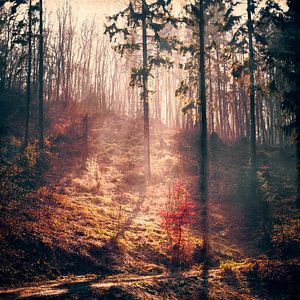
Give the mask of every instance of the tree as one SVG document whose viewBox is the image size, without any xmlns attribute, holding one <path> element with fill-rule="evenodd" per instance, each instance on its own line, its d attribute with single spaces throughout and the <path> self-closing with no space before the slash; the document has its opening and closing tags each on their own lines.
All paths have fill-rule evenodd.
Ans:
<svg viewBox="0 0 300 300">
<path fill-rule="evenodd" d="M 169 61 L 162 57 L 157 51 L 157 56 L 148 56 L 148 45 L 149 41 L 154 42 L 160 50 L 170 49 L 170 47 L 167 39 L 162 37 L 160 34 L 168 23 L 168 7 L 171 1 L 169 0 L 159 0 L 150 4 L 147 4 L 146 0 L 142 0 L 140 4 L 134 5 L 130 2 L 129 6 L 124 10 L 107 19 L 112 23 L 106 26 L 105 34 L 109 34 L 111 42 L 116 42 L 117 38 L 116 36 L 121 34 L 126 43 L 119 43 L 115 48 L 122 56 L 127 51 L 132 52 L 139 51 L 141 47 L 140 43 L 134 41 L 136 40 L 131 38 L 132 34 L 137 34 L 138 30 L 141 30 L 142 38 L 142 63 L 140 68 L 132 68 L 131 81 L 131 86 L 138 86 L 142 88 L 141 98 L 143 102 L 144 118 L 144 169 L 145 181 L 148 182 L 150 178 L 150 144 L 149 121 L 149 98 L 148 81 L 151 70 L 154 65 L 168 65 Z M 118 27 L 118 22 L 120 19 L 127 20 L 127 26 L 122 28 Z"/>
<path fill-rule="evenodd" d="M 298 208 L 300 208 L 300 67 L 299 63 L 300 55 L 300 51 L 299 47 L 300 39 L 299 32 L 300 34 L 300 11 L 299 6 L 295 0 L 289 0 L 288 3 L 289 9 L 288 14 L 289 20 L 285 32 L 285 36 L 288 41 L 288 48 L 290 51 L 290 57 L 285 58 L 287 63 L 290 61 L 291 65 L 289 69 L 289 78 L 288 78 L 291 82 L 291 88 L 286 94 L 286 100 L 284 104 L 284 108 L 289 109 L 288 106 L 291 105 L 290 109 L 295 115 L 295 123 L 294 123 L 296 134 L 296 144 L 297 166 L 297 199 L 296 203 Z"/>
<path fill-rule="evenodd" d="M 255 108 L 255 84 L 254 73 L 255 63 L 254 58 L 253 35 L 253 29 L 252 12 L 254 12 L 254 4 L 252 0 L 247 0 L 247 21 L 249 45 L 249 62 L 250 84 L 250 109 L 251 131 L 251 147 L 250 152 L 251 168 L 252 176 L 255 176 L 256 170 L 256 131 Z"/>
<path fill-rule="evenodd" d="M 43 0 L 40 0 L 39 3 L 40 5 L 39 10 L 40 14 L 39 23 L 39 28 L 40 32 L 39 39 L 39 154 L 40 158 L 43 154 L 44 148 L 44 48 L 43 27 Z"/>
<path fill-rule="evenodd" d="M 300 81 L 299 59 L 300 55 L 298 46 L 300 42 L 299 39 L 300 26 L 299 9 L 295 1 L 292 0 L 287 2 L 288 6 L 288 10 L 284 12 L 278 3 L 269 0 L 260 11 L 260 14 L 257 27 L 260 35 L 256 34 L 256 38 L 262 60 L 261 65 L 265 66 L 262 70 L 267 73 L 267 87 L 269 100 L 271 129 L 269 135 L 269 140 L 271 144 L 277 140 L 274 134 L 273 124 L 277 125 L 278 131 L 284 131 L 296 145 L 297 167 L 297 199 L 296 204 L 300 208 L 300 106 L 299 101 L 300 93 L 299 89 Z M 283 111 L 278 113 L 279 103 Z"/>
<path fill-rule="evenodd" d="M 206 48 L 205 41 L 205 31 L 206 27 L 205 12 L 209 5 L 214 4 L 214 1 L 207 1 L 201 0 L 189 5 L 185 6 L 186 12 L 191 15 L 184 20 L 185 23 L 192 28 L 192 32 L 196 33 L 195 40 L 199 43 L 181 47 L 182 51 L 191 53 L 197 57 L 197 70 L 190 64 L 186 67 L 197 74 L 196 87 L 198 91 L 198 97 L 197 101 L 198 105 L 198 113 L 200 117 L 199 144 L 200 153 L 199 160 L 200 169 L 199 172 L 199 184 L 200 200 L 202 204 L 202 222 L 204 253 L 204 260 L 207 262 L 209 255 L 208 226 L 208 208 L 207 204 L 208 200 L 208 186 L 209 170 L 208 147 L 207 107 L 206 98 L 206 83 L 205 48 Z M 183 84 L 177 92 L 186 92 L 186 90 L 192 88 L 187 86 L 185 89 Z"/>
<path fill-rule="evenodd" d="M 284 92 L 282 106 L 283 109 L 290 117 L 286 125 L 287 132 L 293 132 L 295 136 L 297 163 L 297 193 L 296 204 L 299 209 L 300 207 L 300 67 L 299 63 L 300 53 L 299 45 L 300 41 L 300 14 L 299 3 L 295 0 L 287 1 L 289 9 L 287 10 L 285 22 L 281 23 L 282 34 L 279 38 L 280 48 L 275 44 L 276 53 L 274 52 L 276 60 L 277 58 L 281 64 L 281 69 L 287 81 Z"/>
<path fill-rule="evenodd" d="M 24 147 L 25 149 L 28 145 L 29 141 L 30 120 L 30 114 L 31 94 L 31 79 L 32 59 L 32 0 L 29 0 L 28 15 L 28 55 L 27 76 L 27 80 L 26 95 L 27 99 L 26 104 L 26 109 L 25 126 Z"/>
<path fill-rule="evenodd" d="M 0 93 L 2 93 L 6 90 L 12 87 L 17 76 L 17 73 L 20 72 L 23 66 L 23 62 L 25 57 L 22 53 L 23 49 L 28 44 L 27 39 L 28 34 L 24 32 L 26 27 L 26 23 L 24 16 L 20 17 L 20 12 L 19 8 L 22 4 L 26 4 L 27 0 L 2 0 L 0 3 Z M 22 51 L 19 51 L 21 47 Z"/>
<path fill-rule="evenodd" d="M 204 42 L 205 34 L 204 5 L 203 0 L 199 0 L 199 47 L 200 51 L 199 56 L 199 85 L 200 93 L 199 102 L 201 106 L 201 120 L 200 143 L 201 154 L 200 163 L 200 195 L 203 206 L 202 218 L 204 234 L 204 243 L 205 259 L 208 260 L 208 252 L 209 248 L 208 239 L 208 231 L 207 207 L 208 195 L 208 178 L 209 174 L 208 157 L 207 130 L 206 100 L 206 93 L 205 70 L 205 40 Z"/>
<path fill-rule="evenodd" d="M 147 182 L 150 177 L 150 145 L 149 122 L 149 108 L 148 85 L 148 62 L 147 39 L 147 11 L 148 9 L 145 0 L 142 0 L 142 30 L 143 64 L 143 89 L 142 96 L 143 100 L 144 116 L 144 150 L 145 172 L 145 178 Z"/>
</svg>

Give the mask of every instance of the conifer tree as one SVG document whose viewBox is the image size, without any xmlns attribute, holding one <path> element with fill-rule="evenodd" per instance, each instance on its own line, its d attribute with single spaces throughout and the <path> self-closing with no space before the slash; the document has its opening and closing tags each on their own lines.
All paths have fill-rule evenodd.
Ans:
<svg viewBox="0 0 300 300">
<path fill-rule="evenodd" d="M 115 50 L 122 55 L 127 51 L 135 52 L 140 51 L 142 55 L 142 64 L 137 68 L 132 68 L 131 79 L 131 85 L 142 88 L 141 98 L 143 102 L 144 118 L 144 172 L 146 183 L 150 178 L 150 143 L 149 120 L 149 94 L 148 81 L 153 65 L 163 65 L 167 66 L 172 64 L 169 60 L 161 55 L 161 52 L 165 50 L 170 51 L 171 47 L 168 39 L 163 37 L 161 33 L 168 23 L 172 22 L 169 11 L 170 0 L 159 0 L 149 4 L 144 0 L 140 1 L 136 1 L 135 6 L 131 1 L 126 9 L 108 18 L 110 24 L 106 26 L 105 34 L 108 34 L 112 43 L 118 43 Z M 157 51 L 155 56 L 148 55 L 149 40 L 155 43 L 157 47 L 161 51 Z M 130 38 L 131 34 L 141 32 L 142 37 L 141 41 L 136 41 L 137 39 Z M 126 27 L 118 27 L 118 22 L 122 20 L 126 22 Z M 124 42 L 118 42 L 118 38 Z"/>
<path fill-rule="evenodd" d="M 208 196 L 208 185 L 209 169 L 208 148 L 207 112 L 206 93 L 206 77 L 205 73 L 206 69 L 206 56 L 205 51 L 206 47 L 205 40 L 205 29 L 206 23 L 205 12 L 208 6 L 213 4 L 217 4 L 219 2 L 199 0 L 192 4 L 186 5 L 185 9 L 188 14 L 183 20 L 187 25 L 191 27 L 196 34 L 195 39 L 198 43 L 194 43 L 189 45 L 182 45 L 181 50 L 183 53 L 188 52 L 197 57 L 197 65 L 199 69 L 195 70 L 193 65 L 189 64 L 184 67 L 187 68 L 194 69 L 197 75 L 196 86 L 198 93 L 197 106 L 198 104 L 198 112 L 200 119 L 199 126 L 200 124 L 199 136 L 200 134 L 199 143 L 200 141 L 199 148 L 200 152 L 199 161 L 199 182 L 200 200 L 202 204 L 202 226 L 204 242 L 204 259 L 207 260 L 209 254 L 208 227 L 208 217 L 207 219 L 208 212 L 207 208 Z M 181 87 L 177 91 L 177 93 L 186 93 L 187 89 L 192 88 L 181 83 Z M 188 110 L 191 106 L 184 108 Z"/>
<path fill-rule="evenodd" d="M 294 135 L 295 139 L 297 163 L 297 193 L 296 204 L 299 209 L 300 207 L 300 69 L 299 65 L 300 51 L 299 47 L 300 39 L 300 11 L 298 1 L 294 0 L 287 0 L 288 10 L 283 21 L 276 23 L 282 32 L 275 41 L 274 45 L 270 45 L 271 50 L 270 51 L 272 55 L 277 62 L 277 68 L 280 68 L 285 79 L 285 83 L 282 85 L 283 89 L 283 94 L 282 109 L 289 117 L 285 125 L 285 128 L 287 132 Z"/>
</svg>

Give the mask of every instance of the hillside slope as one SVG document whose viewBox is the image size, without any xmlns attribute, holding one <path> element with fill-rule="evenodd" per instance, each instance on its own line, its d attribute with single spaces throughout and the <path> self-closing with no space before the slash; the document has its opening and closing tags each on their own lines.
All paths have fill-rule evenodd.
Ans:
<svg viewBox="0 0 300 300">
<path fill-rule="evenodd" d="M 202 240 L 199 218 L 201 210 L 198 193 L 197 140 L 197 132 L 179 133 L 156 124 L 151 127 L 151 155 L 152 177 L 150 185 L 145 187 L 143 172 L 143 148 L 142 121 L 113 116 L 93 118 L 90 128 L 88 156 L 84 155 L 71 144 L 62 146 L 63 151 L 50 161 L 49 168 L 44 174 L 46 182 L 24 199 L 24 205 L 13 212 L 7 208 L 1 223 L 1 282 L 7 287 L 0 290 L 0 298 L 7 299 L 21 298 L 44 299 L 68 298 L 75 299 L 181 299 L 198 299 L 199 295 L 213 299 L 275 299 L 263 282 L 254 286 L 251 281 L 262 266 L 274 264 L 279 271 L 291 265 L 296 268 L 297 262 L 292 260 L 284 264 L 279 260 L 270 260 L 265 256 L 257 257 L 263 253 L 255 239 L 255 229 L 249 219 L 238 193 L 243 170 L 236 166 L 247 166 L 247 153 L 236 151 L 218 141 L 211 150 L 209 216 L 209 235 L 212 257 L 211 268 L 207 274 L 203 274 L 203 267 L 199 258 Z M 187 237 L 190 244 L 191 263 L 184 268 L 175 268 L 172 262 L 167 235 L 161 226 L 160 212 L 164 210 L 170 185 L 179 181 L 186 186 L 196 207 L 196 215 Z M 8 288 L 8 284 L 18 286 L 32 281 L 41 282 L 32 286 L 28 285 L 23 288 Z M 277 295 L 287 294 L 286 289 L 294 289 L 288 285 Z"/>
</svg>

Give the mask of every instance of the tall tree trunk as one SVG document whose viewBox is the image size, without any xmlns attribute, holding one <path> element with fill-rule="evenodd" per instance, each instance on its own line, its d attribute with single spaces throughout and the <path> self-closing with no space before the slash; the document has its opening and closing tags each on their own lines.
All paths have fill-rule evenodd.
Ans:
<svg viewBox="0 0 300 300">
<path fill-rule="evenodd" d="M 201 114 L 200 148 L 201 150 L 200 165 L 200 198 L 203 206 L 202 215 L 203 236 L 204 240 L 204 246 L 205 262 L 208 257 L 208 225 L 207 212 L 208 190 L 208 156 L 207 133 L 207 127 L 206 104 L 206 96 L 205 73 L 205 47 L 204 40 L 205 28 L 203 0 L 200 0 L 199 11 L 199 45 L 200 49 L 199 62 L 199 84 L 200 92 Z"/>
<path fill-rule="evenodd" d="M 155 119 L 156 121 L 160 121 L 161 118 L 160 113 L 160 86 L 159 81 L 160 75 L 159 77 L 158 67 L 156 67 L 155 72 L 155 89 L 156 93 L 155 100 Z"/>
<path fill-rule="evenodd" d="M 40 13 L 39 28 L 40 32 L 39 41 L 39 154 L 40 158 L 42 157 L 44 149 L 44 98 L 43 96 L 44 90 L 44 47 L 43 42 L 44 44 L 43 31 L 43 0 L 39 0 L 40 8 Z"/>
<path fill-rule="evenodd" d="M 256 131 L 255 108 L 255 92 L 254 69 L 254 60 L 253 37 L 253 29 L 252 14 L 253 4 L 252 0 L 247 0 L 247 12 L 248 20 L 247 24 L 248 28 L 249 48 L 249 61 L 250 83 L 250 109 L 251 131 L 251 137 L 250 141 L 251 141 L 250 157 L 251 163 L 252 175 L 255 176 L 256 168 Z"/>
<path fill-rule="evenodd" d="M 300 207 L 300 109 L 299 98 L 295 105 L 296 123 L 296 146 L 297 164 L 297 193 L 296 204 L 299 209 Z"/>
<path fill-rule="evenodd" d="M 147 5 L 145 0 L 142 0 L 142 33 L 143 55 L 143 97 L 144 119 L 144 173 L 146 182 L 148 182 L 150 178 L 150 150 L 149 119 L 149 112 L 148 91 L 148 72 L 147 61 L 148 57 L 147 52 L 147 32 L 146 28 L 147 10 Z"/>
<path fill-rule="evenodd" d="M 227 96 L 227 83 L 226 64 L 226 60 L 224 56 L 223 58 L 223 91 L 222 95 L 223 103 L 222 102 L 223 108 L 223 114 L 224 130 L 225 139 L 229 139 L 230 137 L 230 126 L 228 109 Z M 225 45 L 224 38 L 223 36 L 223 45 Z"/>
<path fill-rule="evenodd" d="M 243 81 L 240 88 L 240 96 L 242 99 L 243 108 L 244 112 L 245 121 L 246 125 L 245 132 L 247 139 L 249 138 L 250 134 L 250 123 L 248 111 L 247 98 L 246 93 L 245 84 Z"/>
<path fill-rule="evenodd" d="M 211 53 L 210 51 L 208 56 L 209 60 L 209 90 L 210 108 L 210 125 L 211 133 L 215 132 L 214 131 L 214 111 L 213 96 L 212 79 L 211 61 Z"/>
<path fill-rule="evenodd" d="M 222 139 L 223 137 L 224 139 L 224 132 L 223 128 L 224 124 L 223 115 L 222 103 L 221 90 L 221 81 L 220 66 L 220 62 L 218 44 L 216 47 L 216 52 L 217 58 L 216 62 L 217 74 L 217 85 L 219 108 L 219 133 Z"/>
<path fill-rule="evenodd" d="M 234 77 L 232 77 L 233 96 L 234 103 L 233 104 L 234 117 L 235 127 L 235 139 L 237 139 L 241 137 L 241 129 L 240 114 L 240 110 L 239 106 L 238 95 L 236 86 L 236 82 Z"/>
<path fill-rule="evenodd" d="M 27 92 L 26 90 L 27 98 L 26 107 L 25 126 L 24 147 L 25 149 L 28 145 L 29 141 L 30 119 L 30 114 L 31 94 L 31 79 L 32 59 L 32 0 L 30 0 L 29 3 L 28 17 L 29 21 L 28 26 L 28 56 L 27 77 Z"/>
<path fill-rule="evenodd" d="M 270 120 L 269 129 L 269 143 L 273 145 L 274 143 L 274 123 L 275 125 L 274 118 L 274 108 L 273 97 L 271 91 L 269 91 L 269 116 Z M 269 84 L 271 83 L 273 78 L 272 74 L 272 70 L 270 70 L 269 79 Z"/>
</svg>

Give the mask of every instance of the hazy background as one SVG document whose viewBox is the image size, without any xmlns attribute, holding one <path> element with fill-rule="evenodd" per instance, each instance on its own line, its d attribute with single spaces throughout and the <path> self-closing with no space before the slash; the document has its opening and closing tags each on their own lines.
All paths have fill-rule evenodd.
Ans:
<svg viewBox="0 0 300 300">
<path fill-rule="evenodd" d="M 111 15 L 117 12 L 126 6 L 129 2 L 129 0 L 68 0 L 72 7 L 73 13 L 79 22 L 87 18 L 91 19 L 95 18 L 97 23 L 103 25 L 106 17 Z M 56 9 L 61 5 L 67 1 L 65 0 L 45 0 L 45 6 L 48 14 L 51 12 L 55 13 Z M 242 0 L 240 5 L 237 8 L 237 13 L 242 15 L 246 13 L 246 0 Z M 184 0 L 173 0 L 173 5 L 178 12 L 182 4 L 188 2 Z M 279 2 L 284 9 L 287 8 L 285 0 L 278 0 L 275 2 Z"/>
</svg>

